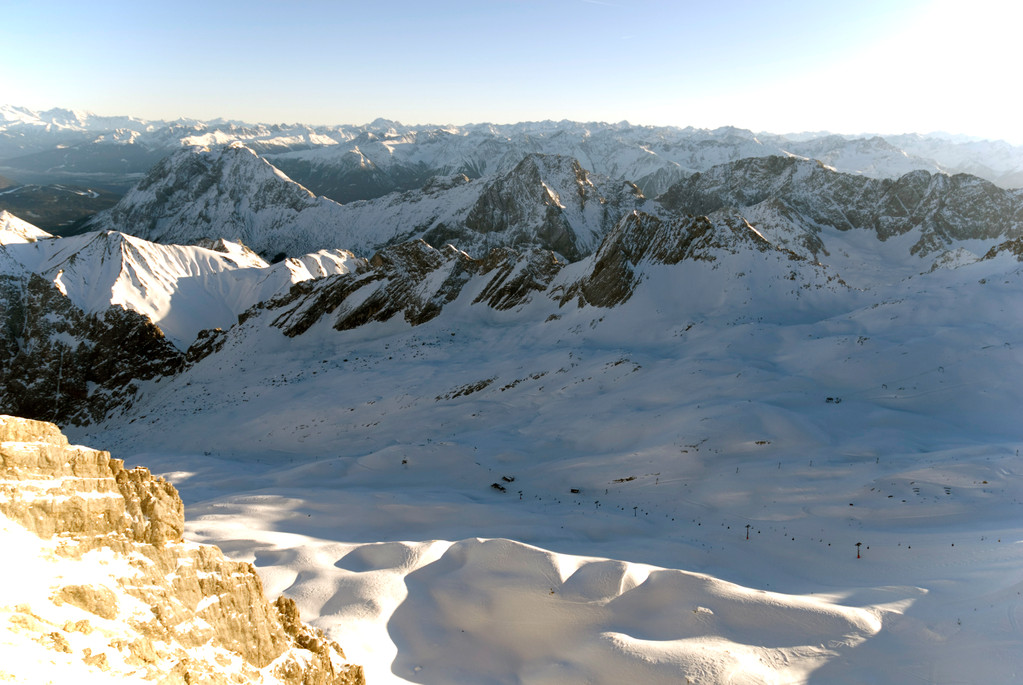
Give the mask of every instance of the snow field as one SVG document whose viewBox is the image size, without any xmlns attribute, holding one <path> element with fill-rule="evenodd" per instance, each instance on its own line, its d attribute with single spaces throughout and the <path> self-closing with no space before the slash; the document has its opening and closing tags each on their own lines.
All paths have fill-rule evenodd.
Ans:
<svg viewBox="0 0 1023 685">
<path fill-rule="evenodd" d="M 722 320 L 711 311 L 685 311 L 645 296 L 635 308 L 560 310 L 561 318 L 539 325 L 538 302 L 480 324 L 461 310 L 414 329 L 395 321 L 340 334 L 323 321 L 291 341 L 256 326 L 176 381 L 150 385 L 136 424 L 101 427 L 95 436 L 119 456 L 146 445 L 132 460 L 178 474 L 193 537 L 255 562 L 269 590 L 295 597 L 305 617 L 332 635 L 376 682 L 650 682 L 709 681 L 857 683 L 1009 681 L 1020 664 L 1019 589 L 1021 487 L 1016 451 L 1023 443 L 1007 417 L 1018 389 L 1010 316 L 982 329 L 954 325 L 968 310 L 1000 314 L 1013 290 L 991 291 L 962 270 L 938 276 L 928 291 L 872 308 L 851 293 L 848 313 L 778 324 L 761 289 L 763 319 Z M 952 290 L 971 304 L 942 308 Z M 652 279 L 642 286 L 674 299 Z"/>
<path fill-rule="evenodd" d="M 251 317 L 229 335 L 223 349 L 173 379 L 147 382 L 132 412 L 71 436 L 173 476 L 186 502 L 190 536 L 255 563 L 270 592 L 294 596 L 305 619 L 326 630 L 373 682 L 460 683 L 685 682 L 880 683 L 1012 682 L 1023 665 L 1021 484 L 1018 451 L 1023 445 L 1014 409 L 1020 405 L 1019 264 L 1008 256 L 882 284 L 853 291 L 803 269 L 792 282 L 789 263 L 750 250 L 677 267 L 646 266 L 633 299 L 613 309 L 559 305 L 542 297 L 507 313 L 472 305 L 467 291 L 439 317 L 413 329 L 399 319 L 339 333 L 328 316 L 294 339 L 265 324 L 273 311 Z M 558 277 L 568 284 L 585 268 L 575 265 Z M 881 251 L 871 268 L 881 272 L 892 255 Z"/>
</svg>

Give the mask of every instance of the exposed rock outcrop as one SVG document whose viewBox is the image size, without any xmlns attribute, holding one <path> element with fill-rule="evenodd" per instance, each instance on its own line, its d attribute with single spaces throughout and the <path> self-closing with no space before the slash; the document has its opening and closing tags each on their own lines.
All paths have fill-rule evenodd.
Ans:
<svg viewBox="0 0 1023 685">
<path fill-rule="evenodd" d="M 294 602 L 282 597 L 272 604 L 264 598 L 261 582 L 250 564 L 227 560 L 217 547 L 184 542 L 183 505 L 174 486 L 141 467 L 129 470 L 106 452 L 70 445 L 55 425 L 0 415 L 0 511 L 6 532 L 13 521 L 39 536 L 37 559 L 20 558 L 18 563 L 46 567 L 48 561 L 61 566 L 45 584 L 46 598 L 23 597 L 24 603 L 0 607 L 0 630 L 8 631 L 4 641 L 32 640 L 60 651 L 62 660 L 109 673 L 111 683 L 128 676 L 166 684 L 259 682 L 301 685 L 354 685 L 365 682 L 361 667 L 348 664 L 339 646 L 300 621 Z M 16 673 L 12 664 L 0 663 L 0 679 Z M 73 570 L 81 568 L 83 580 L 76 580 Z M 77 620 L 63 620 L 70 610 Z"/>
<path fill-rule="evenodd" d="M 182 365 L 185 357 L 164 336 L 161 330 L 145 316 L 121 307 L 111 307 L 100 313 L 88 314 L 74 305 L 55 284 L 34 273 L 27 273 L 22 277 L 0 275 L 0 412 L 79 425 L 98 420 L 115 408 L 130 404 L 140 381 L 175 373 Z"/>
<path fill-rule="evenodd" d="M 370 269 L 363 273 L 342 275 L 296 285 L 288 296 L 273 300 L 260 306 L 274 313 L 272 324 L 290 337 L 303 333 L 325 316 L 332 315 L 335 330 L 348 330 L 372 321 L 387 321 L 400 314 L 410 325 L 418 325 L 432 319 L 463 293 L 470 290 L 474 293 L 472 303 L 484 303 L 496 309 L 505 310 L 528 302 L 533 294 L 544 291 L 563 265 L 549 250 L 531 249 L 523 254 L 508 248 L 495 248 L 482 260 L 474 259 L 450 246 L 438 250 L 420 239 L 380 250 L 369 262 Z"/>
<path fill-rule="evenodd" d="M 711 168 L 676 184 L 657 199 L 667 208 L 691 214 L 709 214 L 726 208 L 739 209 L 757 228 L 802 234 L 798 242 L 812 255 L 827 254 L 819 236 L 822 228 L 871 230 L 882 241 L 914 231 L 918 234 L 910 252 L 921 256 L 937 253 L 959 240 L 1014 238 L 1023 236 L 1023 193 L 1002 189 L 985 180 L 965 174 L 951 176 L 915 170 L 896 179 L 877 179 L 835 171 L 819 162 L 775 156 L 745 159 Z"/>
<path fill-rule="evenodd" d="M 1023 237 L 1004 241 L 990 248 L 988 252 L 984 255 L 984 259 L 992 259 L 1001 254 L 1010 254 L 1016 257 L 1018 261 L 1023 261 Z"/>
<path fill-rule="evenodd" d="M 776 253 L 785 260 L 805 261 L 793 253 L 775 247 L 741 218 L 713 221 L 704 216 L 667 220 L 639 212 L 635 212 L 622 220 L 607 236 L 597 252 L 590 259 L 593 265 L 585 276 L 552 295 L 563 304 L 572 300 L 601 307 L 612 307 L 629 299 L 643 276 L 643 265 L 674 265 L 683 262 L 714 262 L 725 256 L 743 253 Z"/>
<path fill-rule="evenodd" d="M 641 204 L 644 196 L 634 184 L 616 181 L 587 172 L 576 159 L 555 155 L 532 154 L 525 157 L 511 172 L 489 182 L 465 218 L 465 227 L 480 233 L 505 233 L 505 245 L 536 245 L 563 255 L 570 262 L 591 253 L 602 237 L 623 215 Z"/>
</svg>

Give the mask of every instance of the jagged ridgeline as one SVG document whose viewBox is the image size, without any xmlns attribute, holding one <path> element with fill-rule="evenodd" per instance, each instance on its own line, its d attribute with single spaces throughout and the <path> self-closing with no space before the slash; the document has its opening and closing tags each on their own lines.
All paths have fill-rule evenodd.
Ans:
<svg viewBox="0 0 1023 685">
<path fill-rule="evenodd" d="M 418 326 L 452 309 L 471 317 L 485 311 L 524 312 L 539 322 L 556 320 L 566 307 L 627 307 L 636 295 L 684 289 L 684 312 L 750 311 L 766 301 L 771 312 L 812 308 L 820 313 L 848 311 L 847 284 L 862 292 L 943 266 L 969 264 L 1011 246 L 1023 236 L 1023 194 L 971 176 L 913 172 L 893 180 L 839 173 L 819 163 L 787 157 L 763 157 L 734 161 L 682 179 L 656 199 L 645 198 L 632 183 L 591 174 L 577 160 L 530 152 L 507 172 L 471 180 L 463 175 L 432 179 L 422 189 L 344 205 L 311 194 L 249 149 L 239 144 L 183 149 L 161 162 L 113 209 L 96 217 L 97 231 L 59 240 L 4 213 L 0 264 L 0 411 L 81 426 L 128 413 L 143 385 L 159 383 L 259 327 L 298 337 L 323 320 L 339 332 L 394 319 Z"/>
<path fill-rule="evenodd" d="M 828 254 L 826 230 L 870 230 L 881 241 L 917 231 L 911 252 L 935 255 L 955 241 L 1020 237 L 1022 191 L 1003 189 L 978 177 L 961 174 L 954 176 L 917 171 L 886 179 L 837 172 L 820 162 L 780 156 L 755 157 L 729 162 L 682 178 L 654 200 L 647 199 L 632 182 L 592 173 L 571 157 L 530 152 L 508 171 L 471 180 L 462 174 L 433 178 L 420 189 L 342 205 L 311 193 L 239 142 L 224 147 L 183 149 L 162 161 L 112 209 L 98 214 L 86 225 L 91 229 L 114 230 L 164 244 L 201 244 L 220 237 L 242 242 L 270 261 L 325 249 L 344 249 L 366 258 L 386 247 L 419 238 L 438 248 L 449 243 L 477 259 L 495 247 L 538 248 L 552 251 L 569 263 L 592 254 L 608 231 L 630 212 L 640 211 L 660 216 L 736 211 L 773 242 L 818 260 Z"/>
<path fill-rule="evenodd" d="M 379 199 L 342 205 L 312 193 L 239 142 L 225 147 L 184 149 L 157 164 L 115 207 L 94 217 L 85 227 L 92 230 L 114 230 L 164 244 L 193 244 L 209 238 L 225 238 L 243 243 L 270 261 L 329 248 L 342 248 L 367 257 L 384 247 L 420 237 L 439 247 L 449 243 L 476 256 L 498 246 L 535 246 L 555 251 L 572 261 L 593 251 L 606 231 L 625 214 L 647 203 L 635 185 L 588 172 L 573 158 L 531 153 L 505 174 L 472 180 L 463 175 L 433 178 L 419 190 L 387 195 Z"/>
<path fill-rule="evenodd" d="M 965 174 L 949 175 L 915 171 L 894 179 L 875 179 L 857 175 L 837 173 L 818 162 L 781 157 L 749 158 L 698 173 L 672 186 L 658 201 L 664 208 L 701 215 L 735 208 L 763 233 L 815 259 L 827 259 L 826 229 L 871 231 L 880 242 L 912 233 L 911 253 L 923 256 L 936 254 L 960 241 L 1016 238 L 1023 234 L 1023 191 L 1002 189 L 978 177 Z"/>
<path fill-rule="evenodd" d="M 300 620 L 294 601 L 281 597 L 271 604 L 264 596 L 261 582 L 251 564 L 227 560 L 218 548 L 183 541 L 184 507 L 174 486 L 141 467 L 129 469 L 106 452 L 70 444 L 53 424 L 0 415 L 0 525 L 18 560 L 5 570 L 5 582 L 22 588 L 16 603 L 0 606 L 8 627 L 4 642 L 19 650 L 18 657 L 0 660 L 0 678 L 23 682 L 73 682 L 105 675 L 111 683 L 124 678 L 168 684 L 261 682 L 300 685 L 357 685 L 365 682 L 361 667 L 348 663 L 340 646 Z"/>
<path fill-rule="evenodd" d="M 240 122 L 181 120 L 171 122 L 139 120 L 133 117 L 108 117 L 60 108 L 42 112 L 0 104 L 0 159 L 13 183 L 105 184 L 125 190 L 162 158 L 183 147 L 241 141 L 313 192 L 346 203 L 420 188 L 431 178 L 460 174 L 473 178 L 509 173 L 527 154 L 536 152 L 573 158 L 594 173 L 633 181 L 651 198 L 692 173 L 741 158 L 786 155 L 817 159 L 838 170 L 878 178 L 895 178 L 913 170 L 974 174 L 1005 188 L 1023 186 L 1023 149 L 997 141 L 958 140 L 942 135 L 855 136 L 824 134 L 782 136 L 730 127 L 709 129 L 643 126 L 620 123 L 549 121 L 497 125 L 488 123 L 460 126 L 410 126 L 382 118 L 364 125 L 321 126 L 248 124 Z"/>
</svg>

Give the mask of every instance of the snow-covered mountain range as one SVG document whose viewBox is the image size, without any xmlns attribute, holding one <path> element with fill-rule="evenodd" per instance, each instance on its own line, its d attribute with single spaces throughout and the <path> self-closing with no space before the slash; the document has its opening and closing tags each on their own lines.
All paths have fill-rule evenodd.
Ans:
<svg viewBox="0 0 1023 685">
<path fill-rule="evenodd" d="M 158 164 L 88 234 L 56 239 L 11 215 L 0 216 L 0 410 L 59 420 L 73 438 L 149 465 L 181 486 L 191 513 L 185 532 L 257 567 L 269 593 L 292 596 L 306 619 L 339 642 L 371 683 L 756 682 L 832 683 L 1009 682 L 1023 666 L 1019 582 L 1021 401 L 1023 195 L 972 175 L 949 175 L 910 156 L 896 174 L 834 169 L 894 143 L 851 141 L 834 160 L 822 160 L 829 138 L 791 139 L 821 154 L 726 155 L 724 146 L 705 144 L 700 168 L 682 167 L 682 148 L 652 146 L 627 175 L 600 155 L 601 141 L 638 135 L 639 127 L 592 125 L 584 147 L 567 123 L 491 127 L 474 168 L 441 165 L 441 150 L 471 127 L 427 134 L 379 120 L 349 141 L 272 147 L 269 127 L 245 141 L 195 138 Z M 356 145 L 373 174 L 434 150 L 415 187 L 339 205 L 295 182 L 283 159 L 348 157 Z M 732 130 L 709 133 L 732 144 L 763 150 L 765 138 Z M 64 115 L 69 131 L 87 127 L 87 115 Z M 522 152 L 513 131 L 544 142 Z M 680 172 L 662 171 L 669 153 Z M 257 131 L 223 122 L 217 130 Z"/>
<path fill-rule="evenodd" d="M 784 155 L 818 160 L 838 170 L 878 178 L 894 178 L 914 170 L 974 174 L 1003 187 L 1023 186 L 1023 149 L 998 141 L 965 141 L 942 135 L 859 136 L 826 134 L 780 135 L 725 127 L 714 130 L 633 125 L 626 123 L 533 122 L 506 125 L 410 126 L 382 119 L 360 126 L 319 126 L 187 120 L 145 121 L 130 117 L 105 117 L 63 109 L 37 111 L 6 105 L 0 107 L 0 165 L 6 176 L 64 175 L 123 180 L 125 176 L 136 179 L 161 159 L 182 147 L 221 145 L 241 141 L 314 192 L 344 203 L 381 196 L 391 192 L 418 189 L 431 177 L 463 174 L 471 178 L 510 172 L 527 154 L 538 153 L 573 158 L 592 173 L 633 182 L 648 196 L 656 196 L 686 175 L 741 158 Z"/>
<path fill-rule="evenodd" d="M 315 196 L 240 143 L 220 147 L 183 149 L 158 164 L 116 206 L 93 217 L 85 227 L 127 233 L 164 243 L 188 244 L 218 236 L 241 242 L 271 260 L 342 245 L 365 258 L 380 249 L 419 237 L 438 247 L 448 242 L 464 252 L 481 256 L 494 247 L 535 247 L 553 251 L 569 262 L 591 254 L 611 228 L 633 210 L 667 217 L 740 213 L 778 244 L 827 263 L 830 252 L 821 233 L 827 228 L 838 234 L 871 230 L 879 240 L 914 236 L 909 251 L 934 259 L 952 259 L 953 242 L 1015 238 L 1023 234 L 1023 191 L 1002 189 L 977 177 L 913 171 L 895 179 L 876 179 L 838 172 L 820 163 L 789 157 L 755 157 L 727 163 L 682 179 L 653 201 L 644 197 L 635 185 L 592 174 L 575 159 L 530 153 L 510 171 L 474 180 L 461 176 L 432 180 L 421 189 L 343 205 Z"/>
<path fill-rule="evenodd" d="M 449 240 L 465 250 L 481 251 L 504 245 L 538 245 L 574 259 L 593 250 L 605 232 L 625 214 L 646 202 L 634 185 L 590 174 L 574 160 L 537 154 L 528 155 L 508 173 L 471 181 L 464 176 L 434 179 L 421 189 L 343 205 L 314 195 L 238 142 L 226 146 L 185 148 L 161 162 L 111 209 L 98 214 L 85 224 L 86 229 L 116 230 L 160 242 L 185 244 L 221 236 L 241 242 L 270 259 L 299 255 L 337 245 L 369 257 L 380 247 L 419 237 L 440 245 Z"/>
</svg>

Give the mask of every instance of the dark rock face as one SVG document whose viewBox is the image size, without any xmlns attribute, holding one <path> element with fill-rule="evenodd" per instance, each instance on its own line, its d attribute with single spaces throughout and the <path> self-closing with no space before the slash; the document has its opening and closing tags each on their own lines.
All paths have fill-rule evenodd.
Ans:
<svg viewBox="0 0 1023 685">
<path fill-rule="evenodd" d="M 555 155 L 532 154 L 525 157 L 512 171 L 490 183 L 470 210 L 465 220 L 466 227 L 476 232 L 511 234 L 504 242 L 513 246 L 532 244 L 559 253 L 572 262 L 591 252 L 602 234 L 643 200 L 642 194 L 636 186 L 595 176 L 583 169 L 577 160 Z M 585 230 L 592 234 L 579 234 Z"/>
<path fill-rule="evenodd" d="M 465 222 L 468 228 L 483 233 L 505 233 L 510 229 L 532 224 L 536 225 L 536 238 L 548 247 L 563 254 L 571 261 L 579 257 L 579 251 L 575 244 L 577 237 L 560 208 L 562 199 L 545 186 L 537 161 L 543 158 L 534 155 L 526 158 L 512 172 L 489 185 L 469 212 Z M 577 191 L 564 198 L 565 202 L 582 205 L 586 198 L 580 186 Z M 581 183 L 583 172 L 576 161 L 570 170 L 577 183 Z"/>
<path fill-rule="evenodd" d="M 197 335 L 196 339 L 188 349 L 185 354 L 185 361 L 189 364 L 193 364 L 210 355 L 221 350 L 226 339 L 225 332 L 219 328 L 214 329 L 205 329 L 200 331 Z"/>
<path fill-rule="evenodd" d="M 678 219 L 664 219 L 638 212 L 623 219 L 606 238 L 592 260 L 592 269 L 585 277 L 552 294 L 562 305 L 576 299 L 580 305 L 589 304 L 601 307 L 611 307 L 630 299 L 642 276 L 642 264 L 676 265 L 685 262 L 713 262 L 727 255 L 735 255 L 745 251 L 762 252 L 776 252 L 785 259 L 803 261 L 798 256 L 786 250 L 781 250 L 767 241 L 742 219 L 713 221 L 703 216 Z"/>
<path fill-rule="evenodd" d="M 992 259 L 1002 254 L 1009 254 L 1014 256 L 1019 261 L 1023 261 L 1023 238 L 1017 238 L 1004 241 L 990 248 L 988 252 L 984 255 L 983 260 Z"/>
<path fill-rule="evenodd" d="M 790 221 L 796 229 L 808 232 L 803 242 L 815 254 L 823 248 L 817 235 L 824 226 L 840 230 L 869 229 L 883 240 L 917 229 L 921 235 L 910 251 L 924 256 L 944 248 L 956 240 L 1010 238 L 1023 236 L 1023 193 L 1000 188 L 979 178 L 963 174 L 952 176 L 915 171 L 896 179 L 875 179 L 836 172 L 817 162 L 775 156 L 746 159 L 716 167 L 677 183 L 658 199 L 667 209 L 694 214 L 707 214 L 730 208 L 742 211 L 763 208 Z"/>
<path fill-rule="evenodd" d="M 334 314 L 334 329 L 347 330 L 372 321 L 385 321 L 400 313 L 413 325 L 427 321 L 439 313 L 443 304 L 457 296 L 457 273 L 448 275 L 437 291 L 426 292 L 421 286 L 427 277 L 443 267 L 450 272 L 460 259 L 469 259 L 452 248 L 439 252 L 420 239 L 385 249 L 370 259 L 370 270 L 359 275 L 348 274 L 327 278 L 304 287 L 293 287 L 289 296 L 270 304 L 275 309 L 286 308 L 272 323 L 290 337 L 303 333 L 325 315 Z M 353 297 L 361 290 L 364 297 Z"/>
<path fill-rule="evenodd" d="M 285 685 L 362 685 L 365 681 L 361 667 L 346 663 L 342 649 L 320 632 L 302 623 L 293 601 L 282 597 L 272 604 L 264 598 L 262 583 L 250 564 L 227 560 L 218 548 L 183 542 L 184 507 L 175 487 L 141 467 L 128 470 L 107 452 L 71 445 L 53 424 L 0 415 L 0 514 L 45 539 L 54 539 L 54 553 L 73 561 L 94 550 L 106 550 L 132 569 L 126 574 L 111 569 L 109 578 L 95 585 L 73 584 L 56 588 L 50 599 L 56 604 L 69 604 L 117 625 L 105 627 L 111 649 L 120 653 L 136 677 L 165 684 L 263 682 Z M 53 639 L 66 653 L 72 650 L 63 635 L 80 627 L 48 625 L 33 615 L 31 605 L 14 609 L 26 619 L 15 623 Z M 149 612 L 121 612 L 121 604 L 142 602 Z M 111 666 L 105 662 L 91 664 L 109 671 Z M 172 673 L 165 672 L 167 663 L 176 664 Z M 81 659 L 90 664 L 87 649 Z"/>
<path fill-rule="evenodd" d="M 521 255 L 510 248 L 495 248 L 483 259 L 475 263 L 477 276 L 489 278 L 472 303 L 485 303 L 496 310 L 505 310 L 513 308 L 528 301 L 532 294 L 546 291 L 549 285 L 564 265 L 549 250 L 533 249 Z"/>
<path fill-rule="evenodd" d="M 449 246 L 439 251 L 420 239 L 387 248 L 374 255 L 367 271 L 357 274 L 346 274 L 300 284 L 292 288 L 288 296 L 266 303 L 265 308 L 274 312 L 273 325 L 290 337 L 302 334 L 325 316 L 332 316 L 335 330 L 348 330 L 372 321 L 386 321 L 400 314 L 410 325 L 419 325 L 437 316 L 445 306 L 456 300 L 470 282 L 479 282 L 479 291 L 472 304 L 483 303 L 502 311 L 526 303 L 533 293 L 544 291 L 563 265 L 548 251 L 533 249 L 523 255 L 509 248 L 495 248 L 483 260 L 477 260 Z"/>
<path fill-rule="evenodd" d="M 0 411 L 77 425 L 99 420 L 115 408 L 130 403 L 139 381 L 177 373 L 185 358 L 149 319 L 132 311 L 113 306 L 101 314 L 86 314 L 72 304 L 52 283 L 34 273 L 24 277 L 0 276 L 0 407 Z"/>
</svg>

